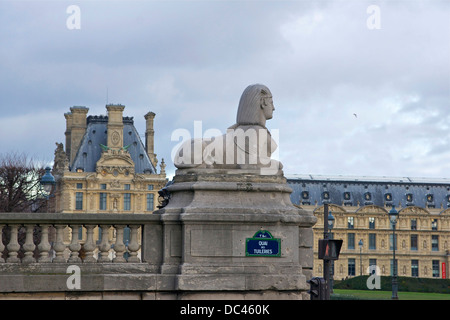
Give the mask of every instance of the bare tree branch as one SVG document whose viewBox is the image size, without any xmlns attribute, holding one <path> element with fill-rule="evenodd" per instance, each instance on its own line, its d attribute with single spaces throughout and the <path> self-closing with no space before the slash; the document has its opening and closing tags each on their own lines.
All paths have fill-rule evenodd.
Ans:
<svg viewBox="0 0 450 320">
<path fill-rule="evenodd" d="M 0 156 L 0 212 L 30 212 L 37 211 L 46 204 L 46 200 L 42 192 L 40 185 L 40 179 L 44 173 L 44 169 L 38 166 L 24 154 L 11 153 Z"/>
</svg>

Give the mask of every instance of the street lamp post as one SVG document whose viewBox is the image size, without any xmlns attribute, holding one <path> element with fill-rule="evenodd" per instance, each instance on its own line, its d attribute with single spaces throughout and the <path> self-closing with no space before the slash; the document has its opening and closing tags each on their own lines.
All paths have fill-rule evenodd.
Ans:
<svg viewBox="0 0 450 320">
<path fill-rule="evenodd" d="M 53 196 L 54 188 L 55 184 L 56 184 L 54 176 L 50 173 L 51 169 L 50 167 L 46 167 L 45 169 L 45 173 L 42 177 L 40 181 L 40 183 L 44 191 L 46 198 L 46 211 L 48 211 L 48 207 L 49 197 Z"/>
<path fill-rule="evenodd" d="M 397 265 L 395 256 L 396 242 L 395 233 L 396 225 L 398 218 L 398 213 L 394 206 L 393 206 L 389 213 L 389 218 L 392 226 L 393 232 L 393 266 L 392 287 L 392 298 L 390 299 L 397 300 L 398 300 L 398 294 L 397 296 L 398 291 L 397 272 Z"/>
<path fill-rule="evenodd" d="M 363 242 L 361 238 L 358 244 L 360 249 L 360 276 L 362 276 L 362 252 Z"/>
<path fill-rule="evenodd" d="M 54 176 L 50 173 L 51 169 L 50 167 L 46 167 L 45 169 L 45 173 L 42 177 L 40 181 L 41 186 L 43 187 L 44 191 L 46 194 L 47 200 L 52 193 L 54 185 L 55 185 L 55 181 Z"/>
<path fill-rule="evenodd" d="M 326 240 L 330 239 L 330 234 L 332 229 L 334 225 L 334 218 L 330 211 L 328 209 L 328 203 L 324 203 L 324 239 Z M 331 260 L 327 259 L 324 259 L 324 267 L 323 272 L 326 285 L 325 301 L 330 299 L 331 287 Z"/>
<path fill-rule="evenodd" d="M 46 198 L 46 212 L 50 211 L 49 210 L 49 198 L 53 196 L 54 196 L 55 187 L 56 183 L 54 176 L 51 174 L 51 170 L 50 166 L 45 168 L 45 173 L 42 177 L 40 181 L 40 183 L 44 191 Z M 54 242 L 56 236 L 54 227 L 47 228 L 48 230 L 48 239 L 51 245 L 50 250 L 51 248 L 51 250 L 49 255 L 51 260 L 55 257 L 55 252 L 53 248 Z"/>
<path fill-rule="evenodd" d="M 328 219 L 328 239 L 331 239 L 331 232 L 334 226 L 334 223 L 335 219 L 330 210 L 329 212 L 328 217 L 327 221 Z"/>
<path fill-rule="evenodd" d="M 329 261 L 329 288 L 330 294 L 333 293 L 333 280 L 334 268 L 330 268 L 333 266 L 334 266 L 334 261 L 330 260 Z M 334 226 L 334 223 L 335 219 L 331 212 L 332 211 L 329 211 L 328 218 L 328 231 L 329 229 L 328 235 L 328 239 L 332 239 L 332 230 Z"/>
</svg>

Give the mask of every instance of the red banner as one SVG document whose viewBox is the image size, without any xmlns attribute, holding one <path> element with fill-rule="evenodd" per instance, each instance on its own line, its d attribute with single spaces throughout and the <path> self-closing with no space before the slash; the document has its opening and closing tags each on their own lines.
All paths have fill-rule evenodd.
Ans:
<svg viewBox="0 0 450 320">
<path fill-rule="evenodd" d="M 446 263 L 444 262 L 442 262 L 442 279 L 446 279 L 447 278 L 446 271 Z"/>
</svg>

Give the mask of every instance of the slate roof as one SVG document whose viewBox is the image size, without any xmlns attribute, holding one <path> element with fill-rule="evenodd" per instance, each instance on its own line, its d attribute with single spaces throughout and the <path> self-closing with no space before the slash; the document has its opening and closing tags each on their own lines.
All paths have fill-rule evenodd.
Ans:
<svg viewBox="0 0 450 320">
<path fill-rule="evenodd" d="M 402 207 L 409 206 L 418 206 L 423 208 L 430 207 L 440 208 L 441 206 L 445 209 L 450 207 L 450 179 L 419 178 L 405 177 L 378 177 L 356 176 L 333 176 L 311 175 L 286 175 L 288 185 L 293 189 L 291 196 L 291 201 L 295 204 L 309 204 L 314 205 L 317 200 L 317 204 L 321 205 L 324 198 L 324 192 L 328 192 L 330 203 L 341 205 L 345 205 L 360 206 L 371 204 L 381 206 L 385 204 L 398 206 L 400 203 Z"/>
<path fill-rule="evenodd" d="M 108 116 L 87 116 L 87 128 L 79 149 L 71 167 L 70 166 L 70 171 L 75 171 L 79 168 L 81 168 L 86 172 L 96 172 L 96 162 L 100 159 L 102 150 L 100 144 L 107 145 L 107 130 Z M 138 133 L 134 125 L 133 117 L 123 117 L 123 125 L 124 123 L 123 135 L 124 139 L 123 144 L 124 147 L 130 145 L 128 150 L 135 165 L 135 173 L 156 173 L 156 170 L 150 160 Z"/>
</svg>

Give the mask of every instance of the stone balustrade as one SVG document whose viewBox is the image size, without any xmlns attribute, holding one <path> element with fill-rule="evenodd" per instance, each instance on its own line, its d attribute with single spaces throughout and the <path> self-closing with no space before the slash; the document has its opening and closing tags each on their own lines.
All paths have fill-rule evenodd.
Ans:
<svg viewBox="0 0 450 320">
<path fill-rule="evenodd" d="M 106 224 L 78 224 L 76 222 L 69 224 L 49 224 L 33 223 L 19 224 L 15 223 L 7 224 L 0 224 L 0 230 L 4 233 L 8 230 L 9 235 L 6 246 L 0 241 L 0 263 L 63 263 L 67 262 L 72 263 L 90 263 L 94 262 L 105 263 L 112 262 L 116 263 L 131 262 L 140 262 L 139 254 L 140 244 L 138 240 L 138 232 L 141 226 L 137 225 L 116 224 L 112 225 Z M 130 238 L 126 246 L 123 239 L 125 228 L 130 228 Z M 101 231 L 100 242 L 94 240 L 94 230 L 97 226 Z M 19 239 L 19 230 L 25 230 L 25 236 L 24 243 L 20 246 Z M 86 231 L 87 236 L 85 241 L 81 241 L 80 232 L 82 232 L 82 226 Z M 49 232 L 53 232 L 55 236 L 55 241 L 49 242 Z M 70 243 L 66 243 L 64 239 L 69 232 Z M 110 233 L 111 228 L 116 236 L 111 240 Z M 19 258 L 19 250 L 23 249 L 23 257 Z M 80 251 L 83 247 L 83 257 L 80 256 Z M 39 233 L 38 239 L 33 235 Z M 126 259 L 124 253 L 128 254 Z M 6 256 L 6 260 L 1 256 Z"/>
<path fill-rule="evenodd" d="M 141 245 L 144 241 L 141 237 L 146 234 L 144 228 L 151 228 L 159 225 L 159 216 L 139 214 L 91 214 L 25 213 L 0 213 L 0 229 L 3 241 L 0 241 L 0 263 L 20 263 L 25 264 L 36 263 L 137 263 L 142 261 L 139 257 Z M 130 235 L 128 243 L 124 243 L 123 237 L 125 228 L 129 228 Z M 101 232 L 100 241 L 94 240 L 94 230 L 97 226 Z M 20 228 L 25 234 L 23 244 L 19 244 L 19 232 Z M 53 233 L 53 241 L 49 242 L 49 232 Z M 78 233 L 85 229 L 85 237 Z M 23 253 L 22 258 L 18 257 L 21 249 Z M 83 247 L 83 258 L 79 255 Z M 70 242 L 64 241 L 64 238 L 69 238 Z M 8 229 L 9 236 L 4 235 Z M 34 235 L 39 232 L 38 238 Z M 113 239 L 109 234 L 114 234 Z"/>
<path fill-rule="evenodd" d="M 2 239 L 0 243 L 0 299 L 13 297 L 64 298 L 120 295 L 128 292 L 139 298 L 144 294 L 151 299 L 162 289 L 168 291 L 173 290 L 173 277 L 161 275 L 160 270 L 163 263 L 163 227 L 160 214 L 104 214 L 30 213 L 0 213 L 0 227 Z M 69 282 L 72 270 L 78 270 L 80 287 L 71 286 Z M 124 241 L 125 228 L 129 228 L 129 237 Z"/>
</svg>

